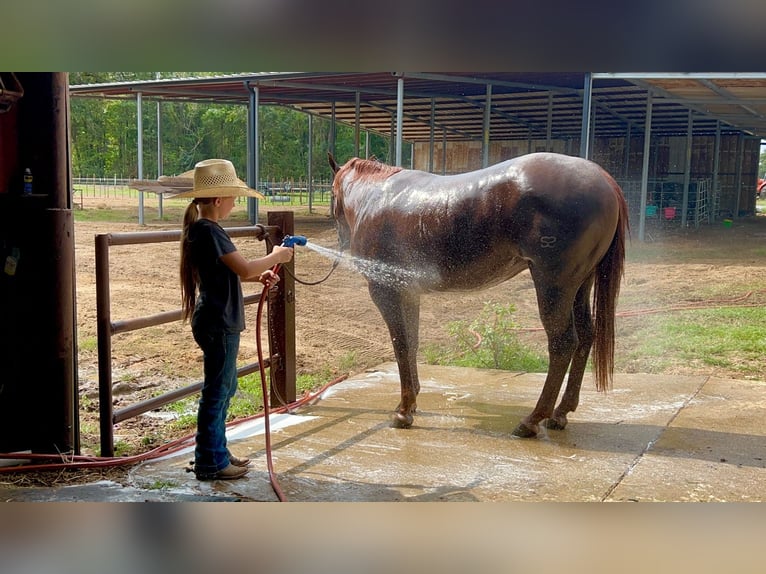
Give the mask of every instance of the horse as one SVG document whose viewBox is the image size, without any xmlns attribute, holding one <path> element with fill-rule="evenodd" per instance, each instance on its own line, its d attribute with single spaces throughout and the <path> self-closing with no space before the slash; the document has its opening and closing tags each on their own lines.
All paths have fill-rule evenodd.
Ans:
<svg viewBox="0 0 766 574">
<path fill-rule="evenodd" d="M 333 173 L 331 211 L 337 227 L 339 250 L 397 272 L 366 274 L 369 293 L 388 328 L 400 376 L 401 399 L 393 414 L 393 427 L 408 428 L 413 424 L 420 387 L 416 358 L 419 341 L 419 314 L 421 294 L 439 291 L 468 291 L 496 285 L 528 269 L 535 287 L 540 318 L 546 334 L 549 362 L 546 378 L 536 406 L 517 426 L 512 435 L 525 438 L 538 436 L 541 422 L 548 429 L 563 430 L 578 405 L 581 385 L 591 349 L 597 391 L 611 389 L 614 365 L 615 308 L 624 271 L 625 239 L 629 232 L 628 207 L 620 187 L 602 167 L 586 159 L 548 152 L 523 155 L 479 170 L 453 175 L 440 175 L 388 165 L 379 161 L 353 158 L 341 166 L 328 154 Z M 554 409 L 567 369 L 570 373 L 561 401 Z"/>
</svg>

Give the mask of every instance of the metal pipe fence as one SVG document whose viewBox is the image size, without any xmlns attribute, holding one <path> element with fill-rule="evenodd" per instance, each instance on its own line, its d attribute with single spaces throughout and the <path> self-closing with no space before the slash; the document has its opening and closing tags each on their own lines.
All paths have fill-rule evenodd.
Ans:
<svg viewBox="0 0 766 574">
<path fill-rule="evenodd" d="M 266 196 L 265 202 L 273 204 L 302 205 L 309 203 L 309 196 L 313 203 L 326 204 L 330 202 L 332 181 L 327 179 L 312 180 L 271 178 L 260 181 L 257 189 Z M 130 187 L 130 178 L 88 176 L 88 177 L 72 177 L 72 192 L 76 200 L 79 198 L 82 206 L 82 198 L 138 198 L 141 192 Z"/>
</svg>

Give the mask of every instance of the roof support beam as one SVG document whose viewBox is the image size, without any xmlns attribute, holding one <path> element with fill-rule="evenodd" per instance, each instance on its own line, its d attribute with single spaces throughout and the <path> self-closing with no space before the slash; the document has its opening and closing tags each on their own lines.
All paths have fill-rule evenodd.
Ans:
<svg viewBox="0 0 766 574">
<path fill-rule="evenodd" d="M 685 228 L 687 224 L 687 215 L 689 200 L 690 174 L 691 170 L 692 152 L 693 122 L 693 115 L 691 109 L 688 112 L 688 120 L 686 144 L 685 165 L 684 173 L 683 190 L 681 216 L 681 224 L 682 228 Z"/>
<path fill-rule="evenodd" d="M 488 167 L 489 163 L 490 133 L 490 121 L 492 98 L 492 84 L 486 84 L 486 96 L 483 123 L 482 154 L 482 167 Z"/>
<path fill-rule="evenodd" d="M 137 176 L 139 180 L 143 179 L 143 144 L 142 103 L 142 92 L 136 92 L 137 116 L 137 150 L 138 172 Z M 138 204 L 138 219 L 139 225 L 144 226 L 144 195 L 143 191 L 139 191 Z"/>
<path fill-rule="evenodd" d="M 396 120 L 396 130 L 395 134 L 396 140 L 396 161 L 395 165 L 398 167 L 402 167 L 402 138 L 403 116 L 404 92 L 404 78 L 400 76 L 397 79 L 397 97 Z"/>
<path fill-rule="evenodd" d="M 648 189 L 648 178 L 650 149 L 653 97 L 651 92 L 647 93 L 644 135 L 643 157 L 641 181 L 639 225 L 639 241 L 645 241 L 646 212 Z"/>
<path fill-rule="evenodd" d="M 592 77 L 591 73 L 586 73 L 584 79 L 583 99 L 580 146 L 580 157 L 588 159 L 589 155 L 590 126 L 591 106 Z"/>
<path fill-rule="evenodd" d="M 761 120 L 765 119 L 765 116 L 747 105 L 739 101 L 727 90 L 718 86 L 709 80 L 701 80 L 701 83 L 716 94 L 728 100 L 733 100 L 733 103 L 752 115 Z"/>
<path fill-rule="evenodd" d="M 248 185 L 254 189 L 258 189 L 259 173 L 259 148 L 258 144 L 259 136 L 259 94 L 257 85 L 253 86 L 246 82 L 244 82 L 249 96 L 248 112 L 247 135 L 247 171 Z M 247 202 L 249 222 L 254 225 L 258 223 L 258 199 L 253 197 L 248 197 Z"/>
</svg>

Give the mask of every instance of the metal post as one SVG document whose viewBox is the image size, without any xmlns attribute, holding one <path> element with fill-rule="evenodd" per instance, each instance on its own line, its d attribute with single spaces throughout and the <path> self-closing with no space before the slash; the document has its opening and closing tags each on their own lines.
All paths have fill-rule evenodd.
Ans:
<svg viewBox="0 0 766 574">
<path fill-rule="evenodd" d="M 584 81 L 582 118 L 581 127 L 580 157 L 588 159 L 589 157 L 590 123 L 591 109 L 592 73 L 586 71 Z"/>
<path fill-rule="evenodd" d="M 392 165 L 394 164 L 396 140 L 395 132 L 396 128 L 396 116 L 392 112 L 391 117 L 390 131 L 389 146 L 389 152 L 388 163 Z"/>
<path fill-rule="evenodd" d="M 329 135 L 329 146 L 330 151 L 335 158 L 336 154 L 336 104 L 333 100 L 331 107 L 331 117 Z"/>
<path fill-rule="evenodd" d="M 549 91 L 548 98 L 548 111 L 547 116 L 546 139 L 546 151 L 552 151 L 552 122 L 553 100 L 553 93 Z"/>
<path fill-rule="evenodd" d="M 652 93 L 648 91 L 647 96 L 646 118 L 644 132 L 643 160 L 641 184 L 641 192 L 639 222 L 639 241 L 645 241 L 645 231 L 646 211 L 648 188 L 648 180 L 649 162 L 651 133 L 652 111 Z"/>
<path fill-rule="evenodd" d="M 688 110 L 687 134 L 685 164 L 682 202 L 681 225 L 682 227 L 686 227 L 687 223 L 688 199 L 689 194 L 690 178 L 692 154 L 692 142 L 693 124 L 692 111 Z"/>
<path fill-rule="evenodd" d="M 721 133 L 720 120 L 716 120 L 716 127 L 714 153 L 713 182 L 712 197 L 713 200 L 716 196 L 718 189 L 719 179 L 720 157 Z M 709 222 L 712 224 L 718 214 L 712 207 L 709 211 Z M 716 202 L 712 201 L 714 209 L 717 205 Z"/>
<path fill-rule="evenodd" d="M 490 130 L 491 103 L 492 95 L 492 84 L 487 84 L 486 88 L 485 105 L 484 109 L 483 128 L 482 155 L 482 167 L 487 167 L 489 164 Z"/>
<path fill-rule="evenodd" d="M 396 158 L 395 159 L 395 166 L 402 167 L 402 137 L 403 115 L 404 83 L 404 79 L 400 76 L 397 80 L 397 101 L 395 141 Z"/>
<path fill-rule="evenodd" d="M 162 140 L 161 133 L 161 103 L 159 99 L 157 102 L 157 179 L 163 174 Z M 158 192 L 158 214 L 161 221 L 163 217 L 163 194 Z M 159 80 L 159 71 L 155 76 Z"/>
<path fill-rule="evenodd" d="M 359 158 L 360 152 L 360 92 L 357 91 L 355 95 L 355 113 L 354 136 L 354 156 Z"/>
<path fill-rule="evenodd" d="M 735 188 L 736 198 L 733 218 L 739 218 L 739 216 L 741 201 L 742 172 L 744 156 L 744 134 L 739 131 L 737 138 L 737 155 L 736 153 L 737 161 L 736 169 Z"/>
<path fill-rule="evenodd" d="M 433 174 L 434 168 L 434 150 L 435 128 L 435 110 L 436 106 L 434 97 L 431 100 L 430 129 L 429 134 L 429 152 L 428 171 Z"/>
<path fill-rule="evenodd" d="M 309 212 L 312 213 L 313 203 L 313 115 L 308 113 L 308 149 L 307 180 L 307 187 L 309 206 Z"/>
<path fill-rule="evenodd" d="M 443 130 L 442 135 L 442 174 L 446 176 L 447 170 L 447 143 L 446 130 Z"/>
<path fill-rule="evenodd" d="M 137 176 L 139 180 L 143 178 L 143 139 L 142 116 L 142 93 L 138 92 L 136 95 L 137 107 L 137 140 L 138 172 Z M 138 216 L 139 220 L 139 225 L 144 225 L 144 192 L 139 190 L 139 212 Z"/>
<path fill-rule="evenodd" d="M 253 87 L 248 83 L 246 86 L 249 92 L 247 136 L 248 158 L 247 170 L 248 184 L 252 189 L 257 189 L 259 184 L 259 147 L 258 143 L 259 127 L 259 99 L 258 86 Z M 258 221 L 258 199 L 253 197 L 247 197 L 248 214 L 248 218 L 251 224 L 255 225 Z"/>
</svg>

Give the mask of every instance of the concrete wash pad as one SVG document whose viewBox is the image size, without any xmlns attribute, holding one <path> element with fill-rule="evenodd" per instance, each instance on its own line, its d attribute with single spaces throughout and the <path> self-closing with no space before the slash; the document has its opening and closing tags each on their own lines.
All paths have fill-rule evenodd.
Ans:
<svg viewBox="0 0 766 574">
<path fill-rule="evenodd" d="M 762 421 L 766 406 L 766 382 L 716 379 L 703 376 L 616 374 L 613 391 L 598 394 L 591 378 L 586 375 L 578 408 L 564 431 L 542 430 L 536 439 L 513 438 L 512 430 L 535 405 L 546 375 L 420 365 L 421 388 L 414 425 L 409 429 L 391 428 L 391 414 L 400 399 L 396 363 L 387 363 L 329 388 L 318 401 L 292 414 L 272 417 L 273 465 L 280 487 L 289 501 L 766 501 L 766 432 Z M 254 458 L 249 475 L 241 480 L 201 482 L 184 470 L 192 457 L 190 450 L 140 465 L 131 470 L 132 487 L 145 490 L 161 484 L 166 498 L 213 500 L 277 501 L 268 477 L 262 420 L 229 430 L 229 446 L 238 455 Z"/>
</svg>

